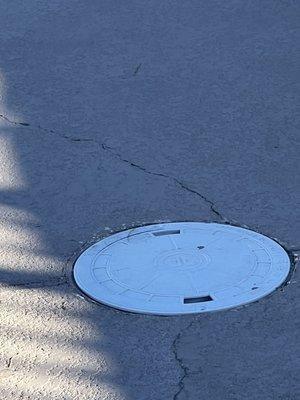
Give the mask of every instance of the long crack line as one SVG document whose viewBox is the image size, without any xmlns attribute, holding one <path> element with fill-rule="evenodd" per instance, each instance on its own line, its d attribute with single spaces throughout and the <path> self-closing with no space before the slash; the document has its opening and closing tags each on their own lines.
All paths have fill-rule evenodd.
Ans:
<svg viewBox="0 0 300 400">
<path fill-rule="evenodd" d="M 210 200 L 205 196 L 199 192 L 189 187 L 183 182 L 177 178 L 170 175 L 165 174 L 151 171 L 125 158 L 124 158 L 111 147 L 103 143 L 101 145 L 103 150 L 108 151 L 121 161 L 126 163 L 133 167 L 138 169 L 150 175 L 159 176 L 167 179 L 172 180 L 180 187 L 185 190 L 196 195 L 206 202 L 210 207 L 211 212 L 224 222 L 230 222 L 221 212 L 217 210 L 216 206 L 213 201 Z"/>
<path fill-rule="evenodd" d="M 178 388 L 177 392 L 173 395 L 173 400 L 177 400 L 182 391 L 184 390 L 185 386 L 185 379 L 188 375 L 189 371 L 189 369 L 184 363 L 183 358 L 179 357 L 178 352 L 178 346 L 179 342 L 181 339 L 183 334 L 191 328 L 192 326 L 197 320 L 194 319 L 182 330 L 177 334 L 172 344 L 172 351 L 174 355 L 174 357 L 180 368 L 182 372 L 181 377 L 178 383 Z"/>
<path fill-rule="evenodd" d="M 54 287 L 63 285 L 68 283 L 67 280 L 68 279 L 59 279 L 61 280 L 51 281 L 41 281 L 27 282 L 21 283 L 23 282 L 17 283 L 5 283 L 0 285 L 0 286 L 7 287 L 16 287 L 31 288 L 50 287 Z"/>
<path fill-rule="evenodd" d="M 100 151 L 101 149 L 101 145 L 98 141 L 93 138 L 76 137 L 72 136 L 66 135 L 60 132 L 45 128 L 39 125 L 33 125 L 26 122 L 18 122 L 10 119 L 6 116 L 2 114 L 0 114 L 0 119 L 1 119 L 12 125 L 24 127 L 28 127 L 32 129 L 36 129 L 39 131 L 54 135 L 68 141 L 80 143 L 82 142 L 86 142 L 95 143 L 99 148 Z M 99 170 L 101 165 L 101 160 L 100 160 L 96 170 Z"/>
<path fill-rule="evenodd" d="M 10 124 L 18 126 L 29 127 L 35 128 L 47 133 L 54 134 L 64 139 L 74 142 L 92 142 L 96 144 L 100 147 L 105 151 L 108 151 L 116 157 L 121 161 L 126 163 L 133 167 L 138 169 L 150 175 L 159 176 L 171 180 L 180 187 L 185 190 L 199 197 L 206 202 L 209 206 L 212 213 L 216 216 L 223 222 L 230 222 L 216 207 L 215 203 L 202 194 L 196 190 L 189 187 L 183 182 L 177 178 L 169 175 L 148 170 L 146 168 L 139 165 L 129 160 L 124 158 L 111 147 L 104 143 L 100 143 L 96 140 L 92 138 L 86 138 L 74 137 L 66 135 L 50 129 L 45 128 L 39 125 L 35 126 L 30 124 L 26 122 L 19 122 L 12 120 L 3 114 L 0 114 L 0 118 Z"/>
<path fill-rule="evenodd" d="M 29 123 L 25 122 L 19 122 L 12 120 L 6 116 L 2 114 L 0 114 L 0 119 L 1 119 L 12 125 L 24 127 L 27 127 L 40 130 L 40 131 L 48 133 L 53 134 L 67 140 L 74 142 L 94 142 L 98 144 L 99 144 L 96 140 L 89 138 L 72 137 L 59 132 L 55 131 L 54 130 L 45 128 L 39 125 L 33 125 Z"/>
</svg>

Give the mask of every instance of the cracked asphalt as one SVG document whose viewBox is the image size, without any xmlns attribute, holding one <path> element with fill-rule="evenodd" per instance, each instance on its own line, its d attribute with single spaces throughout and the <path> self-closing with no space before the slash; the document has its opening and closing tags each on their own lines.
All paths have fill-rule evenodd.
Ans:
<svg viewBox="0 0 300 400">
<path fill-rule="evenodd" d="M 297 79 L 297 14 L 300 5 L 293 1 L 188 1 L 54 0 L 50 2 L 35 0 L 9 2 L 0 0 L 0 316 L 0 395 L 1 399 L 61 400 L 294 400 L 300 397 L 299 376 L 299 283 L 296 270 L 289 278 L 289 284 L 260 301 L 241 308 L 209 314 L 169 317 L 144 316 L 117 311 L 90 301 L 79 292 L 72 279 L 72 266 L 75 259 L 88 244 L 117 230 L 160 221 L 214 221 L 245 226 L 277 239 L 288 251 L 295 264 L 300 250 L 299 231 L 299 118 Z"/>
</svg>

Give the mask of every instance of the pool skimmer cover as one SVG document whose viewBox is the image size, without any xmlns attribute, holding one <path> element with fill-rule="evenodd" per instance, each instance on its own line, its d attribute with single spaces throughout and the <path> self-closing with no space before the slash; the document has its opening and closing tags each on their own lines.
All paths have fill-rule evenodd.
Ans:
<svg viewBox="0 0 300 400">
<path fill-rule="evenodd" d="M 148 314 L 172 315 L 215 311 L 240 306 L 257 300 L 271 293 L 285 281 L 290 269 L 290 261 L 286 252 L 278 243 L 263 235 L 243 228 L 213 223 L 182 222 L 150 225 L 119 232 L 101 240 L 85 250 L 76 261 L 74 267 L 74 277 L 77 284 L 82 291 L 95 300 L 118 309 Z"/>
</svg>

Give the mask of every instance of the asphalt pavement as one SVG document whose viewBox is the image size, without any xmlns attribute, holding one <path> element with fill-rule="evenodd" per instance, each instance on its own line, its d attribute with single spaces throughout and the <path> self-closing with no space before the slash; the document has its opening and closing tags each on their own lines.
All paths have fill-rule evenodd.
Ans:
<svg viewBox="0 0 300 400">
<path fill-rule="evenodd" d="M 77 288 L 72 279 L 72 264 L 86 245 L 115 231 L 145 224 L 166 221 L 212 221 L 245 226 L 278 240 L 287 250 L 293 260 L 300 251 L 299 228 L 299 91 L 297 85 L 299 2 L 288 0 L 241 1 L 97 0 L 0 1 L 0 362 L 0 398 L 9 400 L 295 400 L 300 397 L 299 374 L 299 283 L 296 271 L 289 278 L 289 284 L 258 302 L 228 311 L 187 316 L 163 317 L 126 313 L 88 301 Z"/>
</svg>

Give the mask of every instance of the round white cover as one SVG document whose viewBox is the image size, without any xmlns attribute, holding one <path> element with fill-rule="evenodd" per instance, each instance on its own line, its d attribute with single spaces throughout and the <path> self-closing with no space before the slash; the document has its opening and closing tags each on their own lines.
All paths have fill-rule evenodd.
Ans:
<svg viewBox="0 0 300 400">
<path fill-rule="evenodd" d="M 120 232 L 97 242 L 83 252 L 75 262 L 74 271 L 75 280 L 80 289 L 94 300 L 119 309 L 148 314 L 168 315 L 207 312 L 231 308 L 255 301 L 267 295 L 281 285 L 289 273 L 290 261 L 286 252 L 278 243 L 263 235 L 243 228 L 213 223 L 186 222 L 149 225 Z"/>
</svg>

